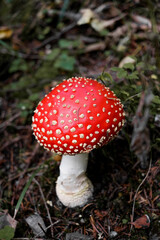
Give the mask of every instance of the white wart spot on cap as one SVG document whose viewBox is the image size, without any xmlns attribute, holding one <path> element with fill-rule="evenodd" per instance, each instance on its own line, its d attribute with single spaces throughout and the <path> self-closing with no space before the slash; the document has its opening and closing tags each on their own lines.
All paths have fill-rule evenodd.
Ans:
<svg viewBox="0 0 160 240">
<path fill-rule="evenodd" d="M 57 114 L 57 110 L 53 110 L 53 113 L 56 114 Z"/>
<path fill-rule="evenodd" d="M 57 129 L 56 132 L 57 135 L 60 135 L 61 134 L 61 130 L 59 129 Z"/>
<path fill-rule="evenodd" d="M 80 118 L 84 118 L 85 117 L 84 114 L 79 115 Z"/>
<path fill-rule="evenodd" d="M 73 110 L 73 113 L 76 114 L 77 112 L 77 110 Z"/>
<path fill-rule="evenodd" d="M 55 120 L 53 120 L 52 123 L 52 125 L 57 125 L 57 121 Z"/>
<path fill-rule="evenodd" d="M 66 135 L 66 139 L 69 140 L 70 138 L 70 136 L 68 135 Z"/>
<path fill-rule="evenodd" d="M 51 135 L 52 134 L 52 130 L 46 132 L 48 133 L 46 134 Z"/>
<path fill-rule="evenodd" d="M 90 141 L 92 142 L 96 142 L 96 140 L 98 139 L 94 138 Z"/>
<path fill-rule="evenodd" d="M 79 129 L 80 128 L 83 128 L 83 124 L 78 124 Z"/>
<path fill-rule="evenodd" d="M 41 130 L 44 134 L 45 132 L 45 128 L 41 128 Z"/>
<path fill-rule="evenodd" d="M 70 129 L 71 132 L 75 132 L 76 131 L 76 127 L 75 129 L 74 127 Z"/>
<path fill-rule="evenodd" d="M 84 138 L 84 134 L 80 134 L 80 138 Z"/>
</svg>

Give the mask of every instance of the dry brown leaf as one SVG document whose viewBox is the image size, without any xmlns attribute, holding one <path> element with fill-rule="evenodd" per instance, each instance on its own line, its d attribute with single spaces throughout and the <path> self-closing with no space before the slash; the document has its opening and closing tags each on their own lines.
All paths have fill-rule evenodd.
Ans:
<svg viewBox="0 0 160 240">
<path fill-rule="evenodd" d="M 45 231 L 46 227 L 42 218 L 38 213 L 34 213 L 36 214 L 33 214 L 29 216 L 25 219 L 27 223 L 30 227 L 32 230 L 35 236 L 36 235 L 43 237 L 45 236 Z"/>
<path fill-rule="evenodd" d="M 145 214 L 145 215 L 139 218 L 135 221 L 130 224 L 134 225 L 135 228 L 139 229 L 144 228 L 148 228 L 150 225 L 150 220 L 149 216 Z"/>
<path fill-rule="evenodd" d="M 6 226 L 10 226 L 14 229 L 16 229 L 17 223 L 18 223 L 15 219 L 10 216 L 11 215 L 7 213 L 7 210 L 2 211 L 4 212 L 0 212 L 0 229 L 4 228 Z"/>
<path fill-rule="evenodd" d="M 94 211 L 95 214 L 97 218 L 101 221 L 104 220 L 102 219 L 108 215 L 108 212 L 106 211 L 99 211 L 98 209 Z"/>
<path fill-rule="evenodd" d="M 138 24 L 140 25 L 141 29 L 145 29 L 143 30 L 147 29 L 151 29 L 152 27 L 151 21 L 148 19 L 144 17 L 138 15 L 132 14 L 131 16 L 134 21 Z"/>
<path fill-rule="evenodd" d="M 80 25 L 91 23 L 90 22 L 93 17 L 95 17 L 95 14 L 91 9 L 87 8 L 86 9 L 82 9 L 81 11 L 82 15 L 80 19 L 78 20 L 77 24 Z"/>
<path fill-rule="evenodd" d="M 114 31 L 110 32 L 109 32 L 108 36 L 110 36 L 115 39 L 117 40 L 115 41 L 119 40 L 120 37 L 125 35 L 128 29 L 128 26 L 127 25 L 123 25 L 121 26 L 116 28 Z"/>
<path fill-rule="evenodd" d="M 108 20 L 102 20 L 98 18 L 93 18 L 93 21 L 92 19 L 91 24 L 92 28 L 98 32 L 100 32 L 104 29 L 111 26 L 117 21 L 118 21 L 124 17 L 125 16 L 123 13 L 122 15 Z"/>
<path fill-rule="evenodd" d="M 4 27 L 0 27 L 0 39 L 9 39 L 12 35 L 13 32 L 12 29 L 11 29 L 8 27 L 2 26 Z"/>
<path fill-rule="evenodd" d="M 97 43 L 92 44 L 88 45 L 85 49 L 85 52 L 90 52 L 99 50 L 98 51 L 100 50 L 104 50 L 106 46 L 105 42 L 99 42 Z"/>
<path fill-rule="evenodd" d="M 111 16 L 114 17 L 115 17 L 121 14 L 121 13 L 120 9 L 119 9 L 113 5 L 113 7 L 112 5 L 109 11 Z"/>
<path fill-rule="evenodd" d="M 111 26 L 117 21 L 121 19 L 125 16 L 125 14 L 121 14 L 121 15 L 108 20 L 104 20 L 100 19 L 98 15 L 93 11 L 91 9 L 87 8 L 88 9 L 82 9 L 81 14 L 82 12 L 82 15 L 80 19 L 78 20 L 77 24 L 80 25 L 86 24 L 90 24 L 93 29 L 98 32 L 100 32 L 104 29 L 110 26 Z"/>
<path fill-rule="evenodd" d="M 63 157 L 59 155 L 54 153 L 53 156 L 54 161 L 59 162 L 60 162 L 62 158 Z"/>
<path fill-rule="evenodd" d="M 115 226 L 114 231 L 118 232 L 117 233 L 121 232 L 125 230 L 127 226 L 125 225 L 126 226 L 118 225 L 120 226 Z"/>
</svg>

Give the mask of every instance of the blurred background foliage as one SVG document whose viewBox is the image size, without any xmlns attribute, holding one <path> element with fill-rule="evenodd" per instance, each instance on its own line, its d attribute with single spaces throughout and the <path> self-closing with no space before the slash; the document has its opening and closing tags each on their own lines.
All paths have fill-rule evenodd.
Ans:
<svg viewBox="0 0 160 240">
<path fill-rule="evenodd" d="M 93 152 L 90 157 L 89 173 L 96 185 L 95 198 L 97 208 L 109 208 L 113 205 L 118 210 L 112 210 L 112 214 L 116 217 L 116 211 L 121 215 L 124 210 L 125 214 L 118 225 L 128 224 L 130 213 L 128 208 L 125 209 L 126 204 L 131 207 L 132 200 L 128 204 L 129 194 L 141 180 L 152 156 L 153 165 L 159 161 L 159 153 L 160 139 L 159 135 L 160 119 L 160 40 L 159 36 L 160 26 L 160 4 L 158 0 L 150 1 L 129 0 L 123 1 L 117 0 L 111 1 L 95 0 L 91 1 L 65 0 L 29 1 L 21 0 L 1 0 L 0 5 L 0 101 L 1 114 L 0 131 L 2 136 L 0 140 L 1 150 L 0 164 L 1 186 L 0 196 L 2 203 L 3 209 L 8 209 L 12 212 L 28 176 L 26 173 L 47 159 L 46 165 L 58 176 L 57 164 L 52 162 L 53 158 L 51 154 L 38 147 L 32 135 L 31 127 L 31 119 L 36 106 L 46 93 L 64 79 L 74 76 L 83 76 L 95 78 L 111 88 L 122 101 L 126 112 L 126 124 L 117 138 L 102 149 Z M 55 183 L 56 176 L 51 180 L 53 174 L 49 170 L 45 172 L 44 177 L 40 176 L 42 187 L 47 196 L 51 197 L 50 183 Z M 159 218 L 158 210 L 160 206 L 158 183 L 160 179 L 157 173 L 153 186 L 155 202 L 154 208 L 157 209 L 155 219 Z M 147 210 L 152 216 L 153 206 L 143 204 L 139 198 L 137 202 L 137 216 L 139 210 L 142 214 Z M 33 200 L 31 209 L 28 210 L 29 193 L 26 197 L 19 217 L 21 220 L 23 214 L 33 211 L 34 207 Z M 110 191 L 119 184 L 123 188 L 120 196 L 117 189 L 113 198 L 109 198 Z M 109 190 L 99 190 L 108 184 L 112 175 L 113 184 Z M 95 161 L 96 157 L 104 160 L 98 170 Z M 55 218 L 61 214 L 61 209 L 54 209 Z M 119 180 L 119 172 L 123 175 L 125 180 Z M 117 227 L 117 232 L 123 235 L 123 230 Z M 86 225 L 89 229 L 91 225 L 87 218 Z M 20 228 L 17 237 L 23 233 Z M 105 171 L 109 166 L 111 173 Z M 33 197 L 38 200 L 38 194 Z M 118 159 L 125 160 L 119 163 Z M 97 177 L 93 175 L 98 171 Z M 147 198 L 144 192 L 143 198 Z M 106 158 L 110 160 L 107 164 Z M 24 179 L 20 178 L 21 173 Z M 148 184 L 145 190 L 148 191 Z M 137 128 L 142 130 L 137 132 Z M 128 174 L 128 169 L 132 169 Z M 125 184 L 129 184 L 127 188 Z"/>
</svg>

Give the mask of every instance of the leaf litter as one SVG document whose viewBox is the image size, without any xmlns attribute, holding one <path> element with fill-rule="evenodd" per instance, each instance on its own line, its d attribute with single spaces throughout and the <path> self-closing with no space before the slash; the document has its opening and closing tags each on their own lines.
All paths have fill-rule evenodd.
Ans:
<svg viewBox="0 0 160 240">
<path fill-rule="evenodd" d="M 35 3 L 31 1 L 19 6 L 21 13 L 12 1 L 7 1 L 8 4 L 0 3 L 1 23 L 0 58 L 1 74 L 0 120 L 0 129 L 2 136 L 0 146 L 1 151 L 0 160 L 0 201 L 1 213 L 6 223 L 0 230 L 1 238 L 7 239 L 38 236 L 41 230 L 50 239 L 76 239 L 76 237 L 87 239 L 106 239 L 114 237 L 114 239 L 147 239 L 149 234 L 150 239 L 154 239 L 159 234 L 158 229 L 160 201 L 159 194 L 159 171 L 160 167 L 159 156 L 159 107 L 160 99 L 158 57 L 157 52 L 157 31 L 160 27 L 160 20 L 158 16 L 158 6 L 154 9 L 151 2 L 144 7 L 139 1 L 130 3 L 126 2 L 122 5 L 120 1 L 106 3 L 95 1 L 91 4 L 85 1 L 82 7 L 80 2 L 67 1 L 65 6 L 59 1 L 51 1 Z M 95 186 L 94 199 L 81 209 L 67 209 L 57 200 L 54 187 L 58 172 L 59 161 L 54 161 L 57 157 L 37 146 L 33 138 L 30 127 L 32 112 L 39 101 L 57 83 L 73 75 L 81 75 L 101 79 L 105 85 L 111 87 L 123 102 L 126 113 L 126 125 L 114 141 L 90 154 L 90 164 L 88 173 Z M 33 221 L 39 229 L 34 232 L 24 220 L 35 215 L 35 211 L 39 219 Z M 26 185 L 34 171 L 36 171 L 35 181 L 30 181 L 26 189 Z M 13 208 L 18 204 L 19 205 L 15 220 Z M 132 209 L 135 196 L 134 217 L 131 222 Z M 10 225 L 12 221 L 16 223 L 14 226 Z M 34 8 L 35 18 L 31 17 L 33 13 Z M 100 160 L 97 166 L 96 158 Z M 152 224 L 148 222 L 147 214 Z M 130 232 L 131 225 L 135 227 Z M 39 173 L 37 170 L 42 165 Z M 24 197 L 20 198 L 22 192 Z M 153 19 L 154 14 L 157 18 Z"/>
</svg>

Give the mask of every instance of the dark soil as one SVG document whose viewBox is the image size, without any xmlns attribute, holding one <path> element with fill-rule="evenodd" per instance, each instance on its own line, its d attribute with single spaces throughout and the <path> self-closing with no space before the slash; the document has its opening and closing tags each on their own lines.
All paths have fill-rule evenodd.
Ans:
<svg viewBox="0 0 160 240">
<path fill-rule="evenodd" d="M 14 216 L 15 208 L 26 185 L 33 173 L 41 166 L 35 177 L 36 181 L 32 181 L 24 197 L 16 215 L 17 224 L 14 235 L 14 239 L 21 239 L 36 238 L 31 228 L 26 222 L 26 218 L 35 214 L 39 214 L 48 230 L 42 238 L 51 239 L 104 239 L 135 240 L 139 239 L 160 240 L 160 138 L 159 134 L 160 122 L 160 47 L 159 43 L 160 19 L 160 1 L 110 1 L 37 1 L 11 1 L 7 0 L 0 3 L 0 117 L 0 212 Z M 70 209 L 63 206 L 57 198 L 55 191 L 55 185 L 59 172 L 59 157 L 52 154 L 39 146 L 32 133 L 31 127 L 33 111 L 38 103 L 51 88 L 55 86 L 63 80 L 75 75 L 96 78 L 111 88 L 122 101 L 126 114 L 126 121 L 125 125 L 117 137 L 107 145 L 90 153 L 87 174 L 94 186 L 94 196 L 87 205 L 81 208 Z M 0 229 L 0 239 L 11 239 L 7 233 L 3 233 Z M 92 12 L 92 18 L 86 20 L 84 13 L 84 8 L 88 17 Z M 127 56 L 133 56 L 131 63 L 131 57 L 126 61 Z M 123 65 L 125 61 L 129 65 Z"/>
</svg>

